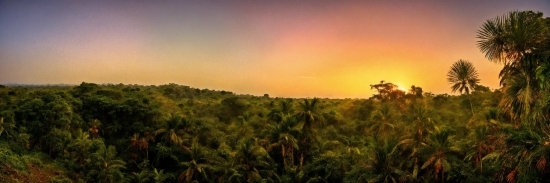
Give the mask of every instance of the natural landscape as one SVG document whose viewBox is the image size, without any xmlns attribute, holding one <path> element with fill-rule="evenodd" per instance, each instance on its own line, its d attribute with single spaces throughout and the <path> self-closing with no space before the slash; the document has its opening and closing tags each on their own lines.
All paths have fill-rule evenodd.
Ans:
<svg viewBox="0 0 550 183">
<path fill-rule="evenodd" d="M 172 83 L 163 84 L 97 83 L 86 81 L 76 84 L 0 84 L 0 182 L 240 182 L 292 182 L 303 183 L 326 182 L 520 182 L 524 183 L 550 182 L 550 18 L 538 11 L 516 11 L 502 13 L 483 22 L 477 29 L 472 46 L 486 57 L 484 61 L 501 68 L 495 77 L 499 82 L 498 88 L 484 87 L 476 62 L 458 58 L 442 69 L 445 74 L 430 77 L 444 79 L 449 93 L 438 94 L 427 91 L 421 84 L 397 85 L 398 81 L 381 79 L 370 83 L 364 92 L 373 94 L 364 98 L 298 97 L 271 96 L 269 92 L 258 95 L 218 89 L 209 89 Z"/>
</svg>

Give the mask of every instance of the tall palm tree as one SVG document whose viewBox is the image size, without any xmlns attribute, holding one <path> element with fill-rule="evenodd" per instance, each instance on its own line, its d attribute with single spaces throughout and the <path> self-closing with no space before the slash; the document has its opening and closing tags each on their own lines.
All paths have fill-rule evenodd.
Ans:
<svg viewBox="0 0 550 183">
<path fill-rule="evenodd" d="M 482 158 L 491 153 L 495 149 L 494 145 L 490 143 L 486 140 L 489 135 L 488 134 L 488 127 L 484 125 L 482 126 L 478 126 L 474 131 L 472 135 L 474 137 L 470 139 L 474 140 L 473 141 L 472 145 L 470 146 L 470 150 L 466 156 L 465 160 L 473 160 L 475 166 L 479 166 L 479 170 L 480 174 L 483 174 L 483 163 Z"/>
<path fill-rule="evenodd" d="M 302 136 L 300 139 L 301 155 L 300 160 L 300 164 L 299 169 L 301 169 L 304 161 L 304 159 L 309 159 L 308 155 L 311 148 L 311 144 L 313 137 L 312 131 L 314 123 L 323 122 L 322 116 L 318 114 L 318 105 L 320 100 L 318 98 L 310 99 L 304 99 L 302 103 L 300 103 L 300 110 L 297 115 L 299 119 L 303 120 Z"/>
<path fill-rule="evenodd" d="M 86 161 L 85 161 L 89 154 L 89 150 L 92 145 L 92 141 L 88 132 L 85 132 L 81 130 L 83 129 L 80 129 L 76 131 L 75 138 L 70 145 L 72 148 L 74 155 L 76 158 L 79 164 L 82 165 L 86 164 Z"/>
<path fill-rule="evenodd" d="M 288 164 L 294 165 L 294 152 L 299 149 L 299 145 L 298 140 L 296 137 L 300 135 L 303 125 L 296 120 L 294 116 L 288 115 L 283 115 L 283 120 L 278 124 L 269 129 L 269 144 L 266 148 L 268 152 L 272 152 L 275 149 L 280 149 L 280 155 L 283 160 L 283 169 L 287 170 L 286 169 Z"/>
<path fill-rule="evenodd" d="M 139 145 L 140 149 L 145 149 L 146 151 L 146 158 L 149 159 L 149 141 L 154 141 L 154 137 L 150 135 L 150 133 L 149 132 L 145 132 L 143 138 L 142 136 L 139 140 Z"/>
<path fill-rule="evenodd" d="M 432 132 L 436 125 L 432 119 L 428 110 L 424 105 L 414 104 L 410 108 L 410 119 L 412 122 L 407 129 L 408 133 L 404 133 L 406 134 L 396 146 L 393 153 L 398 153 L 406 157 L 411 161 L 414 161 L 412 165 L 412 179 L 417 179 L 418 174 L 420 171 L 420 166 L 419 161 L 422 155 L 420 151 L 428 146 L 426 137 Z"/>
<path fill-rule="evenodd" d="M 306 99 L 301 103 L 300 104 L 301 110 L 298 115 L 304 122 L 304 130 L 308 132 L 310 131 L 312 127 L 314 122 L 316 122 L 320 121 L 319 117 L 322 117 L 317 113 L 318 108 L 318 104 L 320 100 L 317 98 L 315 98 L 311 100 Z"/>
<path fill-rule="evenodd" d="M 540 113 L 536 113 L 538 109 L 542 109 L 544 107 L 538 107 L 537 102 L 542 100 L 545 92 L 544 88 L 539 88 L 542 83 L 538 78 L 536 72 L 537 68 L 543 68 L 539 65 L 544 62 L 548 62 L 548 56 L 538 55 L 529 53 L 522 57 L 520 62 L 515 65 L 506 65 L 500 73 L 501 81 L 501 85 L 503 85 L 503 98 L 500 104 L 504 111 L 508 113 L 514 120 L 521 120 L 525 122 L 540 122 L 542 116 Z"/>
<path fill-rule="evenodd" d="M 547 42 L 550 38 L 548 35 L 548 25 L 545 24 L 542 13 L 529 11 L 512 11 L 507 14 L 488 20 L 482 25 L 481 29 L 477 31 L 478 46 L 489 60 L 507 65 L 516 65 L 526 53 L 537 51 L 541 51 L 548 46 Z"/>
<path fill-rule="evenodd" d="M 154 139 L 155 138 L 148 133 L 150 132 L 145 132 L 143 136 L 144 137 L 140 137 L 139 133 L 134 133 L 134 135 L 130 138 L 131 146 L 134 150 L 138 151 L 139 150 L 145 150 L 146 152 L 146 156 L 147 160 L 148 158 L 149 141 L 153 141 Z"/>
<path fill-rule="evenodd" d="M 548 106 L 548 102 L 540 107 L 536 107 L 536 101 L 540 101 L 541 94 L 548 93 L 546 92 L 537 90 L 542 83 L 540 79 L 544 79 L 544 77 L 538 77 L 536 73 L 538 68 L 538 75 L 540 76 L 544 68 L 540 66 L 548 60 L 548 55 L 550 47 L 550 27 L 543 16 L 541 12 L 523 11 L 513 11 L 499 17 L 491 19 L 484 23 L 478 32 L 478 46 L 488 59 L 495 62 L 504 64 L 504 67 L 499 75 L 503 89 L 504 96 L 501 105 L 505 112 L 509 114 L 513 120 L 535 122 L 540 121 L 541 114 L 533 111 Z"/>
<path fill-rule="evenodd" d="M 451 88 L 453 92 L 459 91 L 461 94 L 465 93 L 469 96 L 470 93 L 480 81 L 478 78 L 478 74 L 473 64 L 468 61 L 464 60 L 459 60 L 452 65 L 447 75 L 448 84 L 452 84 Z M 469 97 L 470 104 L 472 115 L 474 115 L 473 106 L 472 107 L 471 97 Z"/>
</svg>

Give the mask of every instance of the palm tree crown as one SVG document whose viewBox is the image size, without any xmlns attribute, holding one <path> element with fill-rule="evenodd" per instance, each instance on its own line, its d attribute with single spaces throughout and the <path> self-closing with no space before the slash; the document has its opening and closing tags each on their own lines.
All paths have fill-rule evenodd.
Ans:
<svg viewBox="0 0 550 183">
<path fill-rule="evenodd" d="M 544 49 L 546 42 L 549 38 L 545 34 L 546 26 L 542 18 L 542 13 L 530 11 L 514 11 L 505 15 L 491 19 L 484 23 L 478 32 L 478 46 L 489 60 L 499 63 L 504 63 L 505 65 L 517 63 L 526 53 L 533 52 Z"/>
<path fill-rule="evenodd" d="M 469 94 L 472 89 L 479 83 L 478 74 L 473 65 L 469 61 L 463 60 L 459 60 L 453 64 L 447 75 L 447 79 L 450 84 L 452 84 L 452 92 L 456 92 L 457 90 L 461 93 Z"/>
</svg>

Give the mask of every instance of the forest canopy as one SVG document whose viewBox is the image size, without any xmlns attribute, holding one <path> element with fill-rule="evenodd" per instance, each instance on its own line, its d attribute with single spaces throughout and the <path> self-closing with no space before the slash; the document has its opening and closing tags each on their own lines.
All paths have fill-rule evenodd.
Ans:
<svg viewBox="0 0 550 183">
<path fill-rule="evenodd" d="M 239 95 L 232 92 L 200 89 L 174 84 L 154 86 L 82 83 L 76 86 L 0 86 L 0 182 L 36 182 L 40 181 L 61 182 L 549 182 L 550 172 L 550 95 L 550 19 L 539 12 L 525 11 L 513 11 L 486 21 L 477 31 L 478 47 L 488 60 L 504 66 L 500 74 L 501 88 L 492 91 L 478 80 L 475 68 L 469 61 L 461 60 L 450 66 L 448 76 L 449 88 L 461 95 L 433 94 L 413 85 L 408 91 L 399 90 L 394 83 L 383 81 L 369 86 L 377 93 L 367 99 L 276 98 L 268 96 Z"/>
</svg>

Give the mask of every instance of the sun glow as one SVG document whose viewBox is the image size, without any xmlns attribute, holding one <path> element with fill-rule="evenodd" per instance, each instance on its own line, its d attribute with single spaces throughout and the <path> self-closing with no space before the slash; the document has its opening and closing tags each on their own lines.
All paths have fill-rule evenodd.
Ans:
<svg viewBox="0 0 550 183">
<path fill-rule="evenodd" d="M 404 88 L 404 85 L 397 85 L 397 89 L 403 91 L 404 92 L 408 92 L 408 90 L 405 86 Z"/>
</svg>

